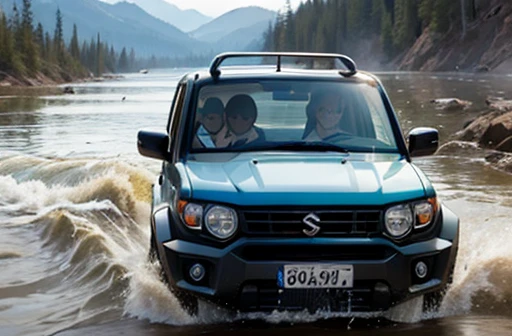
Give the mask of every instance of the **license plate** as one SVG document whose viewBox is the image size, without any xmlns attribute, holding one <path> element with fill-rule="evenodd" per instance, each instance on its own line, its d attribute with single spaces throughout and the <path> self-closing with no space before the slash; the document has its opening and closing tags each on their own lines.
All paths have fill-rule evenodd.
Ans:
<svg viewBox="0 0 512 336">
<path fill-rule="evenodd" d="M 282 288 L 349 288 L 353 287 L 353 265 L 348 265 L 317 264 L 313 265 L 285 265 L 279 270 L 278 277 L 278 285 Z"/>
</svg>

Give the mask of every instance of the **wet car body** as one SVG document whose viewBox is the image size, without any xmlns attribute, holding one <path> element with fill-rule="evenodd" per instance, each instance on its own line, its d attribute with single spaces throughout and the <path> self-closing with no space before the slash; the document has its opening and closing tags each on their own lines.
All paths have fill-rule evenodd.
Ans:
<svg viewBox="0 0 512 336">
<path fill-rule="evenodd" d="M 236 310 L 247 311 L 297 310 L 381 311 L 419 295 L 439 296 L 449 283 L 458 248 L 459 219 L 440 202 L 430 181 L 412 161 L 410 157 L 432 154 L 437 147 L 437 131 L 426 128 L 413 129 L 405 142 L 397 119 L 382 84 L 373 75 L 355 70 L 354 62 L 342 55 L 322 54 L 247 53 L 219 55 L 212 63 L 210 71 L 185 75 L 177 88 L 166 132 L 139 131 L 138 144 L 140 154 L 162 160 L 162 172 L 153 186 L 151 222 L 151 248 L 162 266 L 164 278 L 183 305 L 193 312 L 197 309 L 196 298 L 202 298 Z M 361 83 L 373 87 L 380 97 L 394 145 L 387 150 L 362 150 L 363 138 L 344 138 L 343 143 L 351 149 L 316 146 L 305 148 L 291 143 L 276 142 L 274 147 L 267 146 L 205 151 L 190 150 L 194 131 L 194 115 L 203 88 L 234 87 L 249 83 Z M 333 58 L 342 59 L 347 71 L 280 70 L 280 56 Z M 219 71 L 220 64 L 229 57 L 255 56 L 278 57 L 277 72 L 262 68 Z M 228 237 L 219 237 L 215 225 L 205 224 L 210 217 L 215 222 L 222 218 L 234 228 Z M 276 139 L 271 128 L 263 127 L 269 139 Z M 394 234 L 394 224 L 401 234 Z"/>
</svg>

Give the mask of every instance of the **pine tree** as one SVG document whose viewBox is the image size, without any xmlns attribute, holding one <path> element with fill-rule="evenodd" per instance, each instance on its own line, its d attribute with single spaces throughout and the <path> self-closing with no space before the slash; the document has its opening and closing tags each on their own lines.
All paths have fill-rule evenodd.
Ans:
<svg viewBox="0 0 512 336">
<path fill-rule="evenodd" d="M 49 62 L 52 63 L 55 61 L 56 57 L 54 52 L 55 50 L 52 38 L 48 32 L 46 32 L 45 35 L 45 44 L 44 59 Z"/>
<path fill-rule="evenodd" d="M 440 33 L 443 33 L 448 31 L 450 27 L 450 19 L 454 3 L 457 4 L 457 2 L 452 0 L 433 0 L 434 2 L 433 6 L 432 19 L 431 23 L 434 30 Z"/>
<path fill-rule="evenodd" d="M 11 31 L 12 36 L 14 37 L 15 43 L 14 47 L 15 51 L 15 54 L 18 54 L 22 52 L 23 47 L 22 42 L 23 44 L 23 32 L 21 28 L 20 17 L 19 12 L 17 8 L 16 3 L 13 3 L 12 15 L 10 21 L 9 28 Z"/>
<path fill-rule="evenodd" d="M 88 53 L 87 58 L 86 66 L 91 72 L 95 74 L 97 69 L 97 54 L 96 41 L 92 38 L 89 43 Z"/>
<path fill-rule="evenodd" d="M 0 11 L 0 45 L 4 45 L 3 44 L 5 37 L 4 37 L 8 30 L 8 29 L 4 13 Z M 4 52 L 4 48 L 0 48 L 0 69 L 5 68 L 4 62 L 5 62 L 4 56 L 5 50 Z"/>
<path fill-rule="evenodd" d="M 376 35 L 380 35 L 382 27 L 382 21 L 384 6 L 384 4 L 382 0 L 373 0 L 372 5 L 371 21 L 372 23 L 372 33 Z"/>
<path fill-rule="evenodd" d="M 395 9 L 394 14 L 395 20 L 393 30 L 393 43 L 397 50 L 401 51 L 410 46 L 416 38 L 416 33 L 418 25 L 417 9 L 415 1 L 405 0 L 395 0 Z"/>
<path fill-rule="evenodd" d="M 111 46 L 109 54 L 109 58 L 110 68 L 111 72 L 117 72 L 117 55 L 113 46 Z"/>
<path fill-rule="evenodd" d="M 131 48 L 128 63 L 129 64 L 128 67 L 129 71 L 133 71 L 136 70 L 136 59 L 135 52 L 133 48 Z M 151 67 L 156 67 L 156 65 Z"/>
<path fill-rule="evenodd" d="M 0 49 L 0 66 L 7 70 L 14 70 L 14 43 L 11 30 L 10 30 L 8 22 L 6 17 L 4 13 L 2 13 L 1 18 L 0 25 L 2 32 L 2 39 L 0 42 L 2 46 Z"/>
<path fill-rule="evenodd" d="M 347 16 L 348 22 L 348 27 L 350 35 L 357 39 L 368 36 L 372 28 L 370 22 L 371 22 L 372 8 L 372 0 L 359 0 L 355 1 L 348 1 L 348 12 Z"/>
<path fill-rule="evenodd" d="M 394 53 L 393 42 L 393 26 L 392 22 L 391 15 L 385 8 L 383 11 L 382 23 L 381 36 L 381 45 L 382 43 L 384 53 L 389 57 L 392 57 Z"/>
<path fill-rule="evenodd" d="M 79 61 L 80 61 L 80 50 L 78 38 L 77 27 L 75 23 L 73 26 L 73 33 L 72 38 L 70 42 L 70 53 L 74 60 Z"/>
<path fill-rule="evenodd" d="M 292 51 L 296 49 L 295 36 L 296 35 L 295 28 L 294 15 L 291 6 L 290 0 L 286 0 L 286 12 L 284 16 L 285 31 L 284 34 L 284 43 L 283 47 L 285 51 Z"/>
<path fill-rule="evenodd" d="M 104 63 L 102 46 L 99 32 L 97 35 L 96 52 L 96 74 L 97 76 L 101 76 L 104 72 Z"/>
<path fill-rule="evenodd" d="M 420 4 L 419 5 L 418 14 L 421 20 L 424 27 L 426 27 L 431 23 L 432 19 L 433 12 L 434 2 L 433 0 L 421 0 Z"/>
<path fill-rule="evenodd" d="M 34 42 L 33 35 L 33 16 L 31 8 L 31 0 L 23 0 L 22 17 L 21 29 L 22 31 L 22 57 L 25 65 L 31 75 L 35 74 L 39 69 L 39 59 L 36 46 Z"/>
<path fill-rule="evenodd" d="M 123 48 L 121 54 L 119 58 L 118 64 L 118 68 L 120 72 L 127 72 L 128 70 L 129 65 L 128 62 L 128 58 L 126 50 L 126 48 Z"/>
<path fill-rule="evenodd" d="M 34 33 L 34 41 L 39 48 L 40 54 L 41 52 L 41 57 L 44 58 L 42 55 L 43 52 L 45 47 L 44 31 L 43 27 L 41 23 L 38 23 L 37 27 Z"/>
<path fill-rule="evenodd" d="M 326 27 L 325 31 L 326 45 L 325 49 L 322 51 L 334 53 L 340 50 L 337 47 L 338 42 L 337 39 L 337 30 L 336 32 L 337 24 L 338 19 L 336 11 L 336 5 L 333 1 L 329 1 L 325 4 L 325 8 L 323 18 Z"/>
<path fill-rule="evenodd" d="M 274 51 L 273 46 L 274 48 L 273 33 L 273 27 L 271 22 L 269 20 L 269 24 L 267 29 L 264 34 L 264 43 L 263 50 L 266 51 Z"/>
<path fill-rule="evenodd" d="M 63 34 L 63 18 L 60 9 L 59 7 L 56 13 L 56 25 L 53 42 L 54 44 L 54 49 L 55 55 L 60 65 L 64 65 L 65 63 L 64 45 Z"/>
<path fill-rule="evenodd" d="M 86 41 L 84 40 L 80 49 L 80 63 L 86 67 L 88 67 L 87 65 L 88 61 L 89 49 Z"/>
<path fill-rule="evenodd" d="M 342 52 L 344 49 L 348 41 L 347 40 L 347 0 L 341 0 L 337 1 L 335 0 L 332 2 L 336 2 L 336 14 L 337 12 L 336 20 L 337 24 L 336 26 L 337 32 L 336 36 L 337 42 L 337 51 Z"/>
<path fill-rule="evenodd" d="M 273 49 L 277 51 L 281 51 L 284 47 L 285 41 L 285 27 L 286 29 L 284 15 L 280 12 L 279 11 L 276 18 L 276 22 L 274 28 L 274 34 L 273 38 L 274 42 L 274 47 Z"/>
</svg>

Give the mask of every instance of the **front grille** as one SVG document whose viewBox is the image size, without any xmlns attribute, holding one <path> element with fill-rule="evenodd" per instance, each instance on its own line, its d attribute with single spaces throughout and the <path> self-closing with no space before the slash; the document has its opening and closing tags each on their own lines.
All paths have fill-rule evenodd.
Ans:
<svg viewBox="0 0 512 336">
<path fill-rule="evenodd" d="M 395 252 L 392 248 L 382 245 L 372 245 L 368 246 L 362 245 L 305 245 L 301 244 L 293 245 L 246 245 L 235 250 L 234 253 L 242 259 L 248 261 L 347 261 L 370 260 L 383 260 L 392 256 Z"/>
<path fill-rule="evenodd" d="M 302 221 L 310 214 L 314 214 L 321 220 L 313 223 L 321 228 L 317 236 L 331 237 L 336 236 L 354 236 L 365 237 L 379 232 L 382 211 L 377 209 L 373 210 L 303 210 L 299 210 L 246 210 L 242 211 L 243 216 L 244 230 L 247 235 L 252 236 L 296 236 L 305 237 L 303 230 L 310 228 Z"/>
</svg>

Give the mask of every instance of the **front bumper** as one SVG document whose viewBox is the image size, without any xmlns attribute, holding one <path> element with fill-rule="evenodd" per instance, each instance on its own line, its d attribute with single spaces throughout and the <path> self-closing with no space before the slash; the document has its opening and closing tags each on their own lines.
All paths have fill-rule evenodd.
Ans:
<svg viewBox="0 0 512 336">
<path fill-rule="evenodd" d="M 172 286 L 191 292 L 204 299 L 242 311 L 265 311 L 277 309 L 318 309 L 325 308 L 343 311 L 371 311 L 386 310 L 391 306 L 415 296 L 443 288 L 454 265 L 458 244 L 457 238 L 453 241 L 437 238 L 404 246 L 398 246 L 383 238 L 360 238 L 356 239 L 330 238 L 266 239 L 241 238 L 226 248 L 220 249 L 179 240 L 172 240 L 162 244 L 160 257 L 166 274 Z M 313 264 L 320 263 L 336 263 L 353 265 L 354 287 L 349 289 L 337 290 L 307 289 L 281 290 L 277 285 L 277 276 L 279 268 L 286 264 Z M 196 283 L 189 275 L 189 268 L 198 262 L 205 267 L 206 276 Z M 427 276 L 421 280 L 415 275 L 414 266 L 420 260 L 425 262 L 429 269 Z"/>
</svg>

